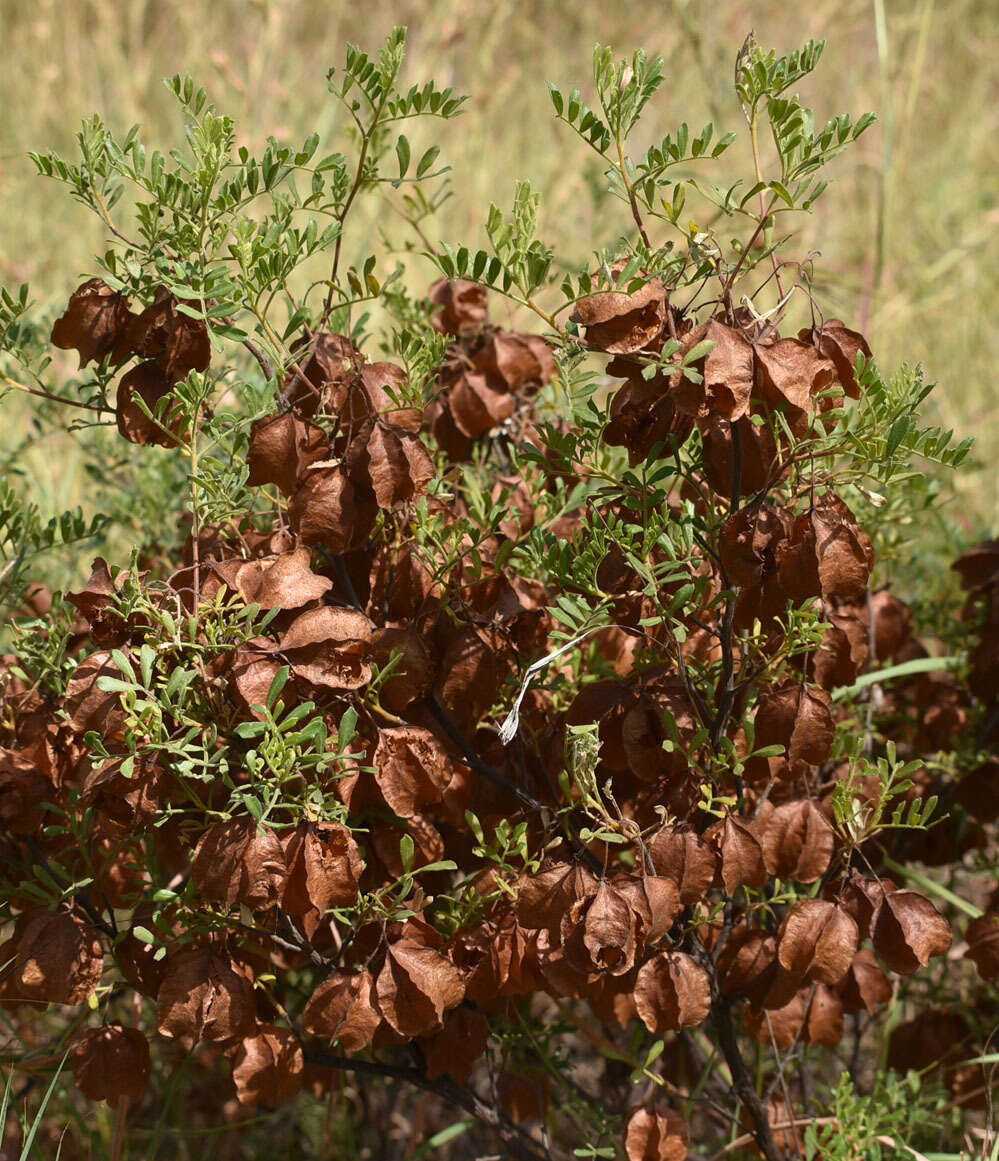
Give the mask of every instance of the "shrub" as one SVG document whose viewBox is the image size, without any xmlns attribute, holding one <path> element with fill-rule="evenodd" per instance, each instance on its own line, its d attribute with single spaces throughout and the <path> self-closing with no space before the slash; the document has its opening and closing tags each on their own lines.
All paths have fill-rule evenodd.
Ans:
<svg viewBox="0 0 999 1161">
<path fill-rule="evenodd" d="M 387 1117 L 401 1110 L 415 1155 L 550 1157 L 879 1157 L 883 1147 L 953 1146 L 991 1090 L 984 1036 L 999 970 L 994 908 L 969 901 L 994 868 L 999 549 L 987 543 L 961 557 L 965 620 L 927 545 L 923 573 L 901 563 L 969 447 L 918 418 L 929 388 L 916 368 L 883 377 L 863 336 L 824 313 L 814 291 L 816 255 L 790 258 L 786 222 L 822 197 L 825 167 L 873 121 L 844 114 L 819 127 L 791 90 L 818 64 L 821 43 L 779 58 L 748 40 L 737 57 L 735 93 L 748 124 L 754 167 L 747 179 L 710 180 L 735 135 L 680 127 L 634 157 L 634 132 L 666 74 L 662 59 L 594 52 L 594 105 L 552 86 L 554 114 L 600 157 L 623 236 L 585 270 L 565 270 L 538 234 L 538 197 L 521 181 L 509 212 L 489 207 L 485 250 L 428 241 L 445 171 L 413 121 L 456 117 L 465 99 L 433 85 L 398 87 L 405 35 L 398 29 L 374 58 L 353 47 L 328 83 L 353 123 L 352 154 L 269 144 L 254 157 L 190 78 L 168 81 L 186 119 L 183 146 L 166 154 L 86 121 L 77 162 L 36 154 L 37 167 L 106 221 L 110 246 L 50 330 L 32 319 L 27 288 L 3 294 L 5 384 L 36 396 L 47 423 L 74 409 L 109 511 L 89 522 L 75 512 L 48 523 L 8 485 L 2 495 L 11 643 L 2 668 L 0 992 L 16 1067 L 30 1077 L 67 1055 L 81 1100 L 106 1101 L 156 1148 L 172 1113 L 171 1073 L 187 1068 L 186 1119 L 218 1126 L 217 1070 L 242 1108 L 328 1099 L 335 1131 L 379 1153 Z M 356 199 L 381 194 L 405 217 L 440 276 L 424 297 L 348 233 Z M 107 547 L 83 588 L 62 594 L 27 584 L 38 553 L 96 537 Z M 544 333 L 510 331 L 489 319 L 503 297 Z M 82 376 L 59 387 L 49 347 L 78 352 Z M 954 960 L 952 925 L 970 914 L 966 945 L 978 977 Z"/>
</svg>

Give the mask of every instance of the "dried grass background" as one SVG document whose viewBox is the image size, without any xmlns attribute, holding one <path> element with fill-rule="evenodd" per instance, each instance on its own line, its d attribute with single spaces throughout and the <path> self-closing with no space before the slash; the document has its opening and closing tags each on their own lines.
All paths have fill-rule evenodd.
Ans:
<svg viewBox="0 0 999 1161">
<path fill-rule="evenodd" d="M 965 475 L 956 516 L 973 536 L 999 524 L 999 331 L 994 322 L 999 292 L 999 5 L 993 0 L 816 0 L 812 3 L 676 0 L 649 5 L 580 0 L 571 5 L 527 0 L 0 0 L 0 282 L 31 281 L 35 298 L 54 307 L 94 266 L 88 257 L 104 243 L 100 224 L 55 185 L 35 176 L 25 150 L 55 148 L 70 154 L 81 118 L 100 110 L 120 132 L 139 121 L 154 145 L 175 144 L 180 120 L 161 79 L 175 72 L 191 72 L 220 109 L 235 116 L 241 141 L 258 148 L 267 134 L 295 142 L 317 129 L 331 149 L 343 145 L 339 110 L 325 90 L 325 71 L 341 60 L 347 39 L 373 50 L 393 23 L 409 25 L 408 79 L 434 78 L 472 96 L 464 118 L 435 127 L 456 189 L 430 233 L 448 240 L 478 242 L 488 201 L 509 204 L 514 178 L 529 177 L 542 194 L 542 234 L 565 260 L 582 264 L 591 250 L 612 241 L 626 224 L 626 216 L 595 212 L 600 169 L 550 113 L 544 81 L 587 86 L 593 41 L 609 42 L 622 54 L 640 46 L 667 56 L 669 80 L 645 122 L 649 139 L 685 119 L 698 127 L 705 120 L 748 136 L 730 87 L 734 54 L 749 29 L 783 52 L 812 36 L 829 41 L 818 72 L 801 90 L 819 117 L 875 109 L 881 122 L 831 168 L 834 181 L 815 219 L 802 221 L 800 247 L 821 249 L 821 296 L 828 310 L 865 329 L 884 368 L 920 361 L 938 384 L 937 419 L 977 438 L 981 471 Z M 52 439 L 28 458 L 45 509 L 87 502 L 72 443 L 53 454 Z M 401 223 L 385 210 L 352 224 L 355 245 L 378 247 L 378 225 L 401 235 Z M 25 433 L 19 402 L 7 400 L 0 455 Z"/>
</svg>

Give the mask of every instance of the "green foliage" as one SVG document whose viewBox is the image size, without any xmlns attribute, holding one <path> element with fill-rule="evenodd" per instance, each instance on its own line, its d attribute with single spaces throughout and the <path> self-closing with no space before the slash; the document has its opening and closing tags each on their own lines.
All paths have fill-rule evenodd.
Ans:
<svg viewBox="0 0 999 1161">
<path fill-rule="evenodd" d="M 910 1072 L 903 1078 L 893 1073 L 878 1075 L 872 1092 L 861 1097 L 847 1072 L 842 1074 L 832 1093 L 829 1123 L 821 1126 L 809 1125 L 804 1129 L 802 1143 L 807 1161 L 819 1161 L 880 1161 L 900 1152 L 912 1154 L 914 1150 L 932 1147 L 938 1128 L 946 1117 L 946 1096 L 937 1084 L 925 1081 L 915 1072 Z M 964 1153 L 946 1155 L 960 1161 Z"/>
<path fill-rule="evenodd" d="M 48 552 L 97 538 L 108 526 L 110 518 L 101 514 L 86 520 L 80 507 L 43 522 L 38 505 L 30 501 L 23 501 L 8 482 L 0 480 L 0 607 L 11 605 L 23 589 L 38 557 Z"/>
<path fill-rule="evenodd" d="M 690 719 L 652 702 L 655 760 L 683 763 L 697 835 L 736 816 L 754 823 L 768 802 L 748 771 L 791 756 L 791 744 L 757 744 L 757 714 L 771 688 L 808 684 L 800 659 L 821 648 L 833 610 L 787 595 L 773 616 L 734 627 L 740 591 L 719 555 L 726 525 L 766 504 L 799 521 L 813 517 L 819 487 L 849 498 L 878 544 L 900 551 L 893 527 L 917 519 L 939 495 L 925 471 L 960 468 L 971 445 L 919 417 L 929 389 L 917 367 L 883 378 L 874 360 L 857 356 L 858 405 L 845 404 L 842 384 L 801 408 L 770 402 L 738 415 L 776 450 L 760 485 L 742 492 L 741 437 L 729 423 L 731 484 L 716 485 L 707 423 L 640 448 L 606 438 L 619 412 L 590 356 L 602 348 L 578 308 L 662 286 L 662 339 L 632 344 L 628 384 L 708 391 L 713 340 L 683 341 L 697 314 L 689 289 L 710 282 L 717 314 L 733 330 L 739 309 L 762 344 L 795 293 L 816 311 L 810 264 L 782 260 L 776 216 L 810 209 L 826 187 L 818 172 L 872 123 L 843 113 L 820 128 L 791 89 L 817 66 L 821 43 L 779 57 L 748 40 L 736 63 L 736 88 L 750 131 L 756 174 L 720 185 L 673 169 L 719 162 L 735 137 L 708 124 L 694 137 L 685 122 L 634 159 L 625 150 L 666 75 L 663 58 L 639 52 L 623 61 L 599 45 L 593 57 L 594 107 L 550 85 L 555 115 L 599 154 L 609 192 L 626 206 L 626 233 L 585 270 L 568 269 L 541 238 L 541 198 L 529 182 L 517 182 L 509 213 L 490 205 L 484 228 L 489 249 L 425 242 L 423 226 L 444 197 L 438 145 L 416 147 L 398 123 L 456 117 L 466 99 L 430 83 L 400 88 L 406 34 L 396 28 L 375 57 L 348 44 L 345 67 L 329 71 L 329 92 L 351 120 L 351 151 L 322 155 L 316 132 L 295 149 L 272 139 L 255 155 L 189 76 L 167 81 L 184 121 L 183 146 L 161 154 L 131 129 L 119 139 L 98 116 L 83 123 L 76 161 L 33 153 L 34 165 L 105 222 L 113 241 L 98 261 L 109 286 L 143 302 L 161 288 L 177 298 L 179 316 L 204 324 L 213 352 L 211 368 L 176 377 L 159 401 L 133 400 L 161 447 L 109 461 L 103 432 L 94 432 L 88 471 L 114 485 L 109 514 L 86 519 L 80 509 L 47 522 L 7 484 L 0 486 L 0 604 L 16 609 L 36 557 L 135 526 L 132 567 L 116 570 L 101 615 L 127 630 L 94 684 L 122 718 L 120 745 L 91 728 L 82 738 L 89 755 L 132 783 L 146 763 L 169 774 L 172 791 L 136 844 L 151 914 L 131 934 L 155 948 L 154 963 L 192 941 L 272 940 L 296 958 L 256 977 L 269 1011 L 292 1026 L 333 961 L 278 912 L 279 932 L 200 894 L 188 875 L 167 876 L 157 862 L 156 833 L 174 831 L 192 848 L 205 827 L 249 820 L 252 834 L 335 823 L 361 837 L 379 827 L 377 876 L 351 903 L 320 909 L 338 955 L 374 930 L 381 948 L 391 924 L 419 918 L 440 940 L 458 938 L 556 856 L 599 874 L 650 871 L 649 836 L 604 763 L 600 723 L 570 724 L 543 804 L 527 786 L 521 706 L 533 683 L 554 715 L 619 673 L 592 639 L 597 630 L 622 630 L 646 641 L 629 675 L 651 687 L 668 669 Z M 527 409 L 457 464 L 433 445 L 433 475 L 399 502 L 379 504 L 369 531 L 382 547 L 409 549 L 441 606 L 439 629 L 492 630 L 500 652 L 506 609 L 468 613 L 475 588 L 517 580 L 542 584 L 545 655 L 531 662 L 519 647 L 485 720 L 472 742 L 465 741 L 427 692 L 420 699 L 472 770 L 531 808 L 530 820 L 465 813 L 473 869 L 418 849 L 413 820 L 378 804 L 359 826 L 337 783 L 376 772 L 372 756 L 386 730 L 412 724 L 387 707 L 389 685 L 407 666 L 398 648 L 374 665 L 364 694 L 339 689 L 335 701 L 301 697 L 283 658 L 262 703 L 239 707 L 226 689 L 226 662 L 252 647 L 278 656 L 283 610 L 200 589 L 202 540 L 212 532 L 280 538 L 296 527 L 287 496 L 248 485 L 254 423 L 284 410 L 320 337 L 338 330 L 361 346 L 374 337 L 405 366 L 406 384 L 385 390 L 394 408 L 428 408 L 445 397 L 457 337 L 432 330 L 430 305 L 408 295 L 403 265 L 388 269 L 346 229 L 361 195 L 388 198 L 403 188 L 402 216 L 419 231 L 437 271 L 496 291 L 544 321 L 556 371 L 535 384 L 537 425 L 517 428 Z M 829 790 L 843 870 L 900 831 L 909 838 L 944 820 L 935 795 L 907 798 L 925 758 L 900 759 L 889 722 L 876 716 L 871 687 L 931 669 L 912 664 L 876 671 L 832 692 L 844 709 L 828 752 L 849 766 Z M 532 984 L 489 1020 L 491 1062 L 508 1072 L 525 1068 L 553 1089 L 583 1157 L 615 1157 L 621 1117 L 589 1098 L 570 1075 L 578 1026 L 555 992 L 557 1016 L 542 1024 L 526 998 Z M 919 1118 L 942 1109 L 937 1091 L 881 1074 L 867 1095 L 848 1076 L 835 1086 L 825 1057 L 817 1101 L 833 1111 L 806 1126 L 806 1155 L 874 1161 L 886 1141 L 919 1141 Z M 121 936 L 91 851 L 96 812 L 83 787 L 69 786 L 60 805 L 45 805 L 45 835 L 55 853 L 28 851 L 16 889 L 3 881 L 4 903 L 78 908 L 115 942 Z M 635 1083 L 666 1089 L 691 1118 L 709 1081 L 739 1095 L 726 1114 L 734 1132 L 743 1103 L 765 1150 L 760 1104 L 783 1081 L 788 1058 L 758 1059 L 756 1082 L 733 1075 L 745 1067 L 736 1044 L 691 1048 L 686 1030 L 670 1045 L 697 1060 L 701 1078 L 676 1095 L 664 1071 L 666 1042 L 637 1029 L 630 1042 L 596 1046 Z M 5 385 L 56 404 L 123 419 L 111 352 L 77 382 L 55 391 L 25 286 L 0 298 Z M 699 909 L 685 906 L 671 951 L 715 967 L 699 929 L 710 923 L 727 939 L 738 915 L 777 927 L 781 908 L 817 900 L 833 866 L 799 887 L 768 874 Z M 72 618 L 58 593 L 50 613 L 15 626 L 17 680 L 61 697 L 75 671 Z M 371 628 L 341 552 L 309 540 L 351 607 Z M 495 737 L 519 756 L 523 786 L 481 757 Z M 511 477 L 525 491 L 532 520 L 521 536 L 504 530 L 515 510 Z M 715 975 L 706 1005 L 723 1040 L 730 1014 Z M 431 1087 L 432 1078 L 374 1059 L 369 1071 Z M 432 1134 L 415 1156 L 460 1140 L 471 1121 Z M 327 442 L 323 469 L 370 458 Z M 312 425 L 335 442 L 346 407 Z M 194 587 L 174 586 L 181 540 Z M 678 823 L 664 792 L 654 816 L 666 830 Z M 759 136 L 766 125 L 775 155 L 764 174 Z M 107 1012 L 119 995 L 102 983 L 93 1004 Z M 656 247 L 649 238 L 652 222 L 679 236 Z M 525 1145 L 494 1109 L 491 1123 Z M 60 843 L 83 861 L 63 866 Z M 326 276 L 306 282 L 315 259 Z"/>
</svg>

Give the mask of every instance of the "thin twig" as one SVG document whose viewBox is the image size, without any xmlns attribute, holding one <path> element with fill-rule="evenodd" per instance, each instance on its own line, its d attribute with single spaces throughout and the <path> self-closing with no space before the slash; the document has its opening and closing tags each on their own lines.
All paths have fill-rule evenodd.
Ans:
<svg viewBox="0 0 999 1161">
<path fill-rule="evenodd" d="M 550 1161 L 552 1154 L 542 1148 L 495 1107 L 485 1102 L 471 1090 L 454 1082 L 447 1075 L 431 1080 L 420 1069 L 395 1066 L 375 1061 L 359 1060 L 308 1049 L 305 1053 L 306 1062 L 315 1066 L 399 1080 L 431 1093 L 471 1114 L 498 1133 L 504 1142 L 510 1158 L 516 1161 Z"/>
<path fill-rule="evenodd" d="M 536 811 L 549 813 L 549 809 L 525 789 L 519 787 L 500 772 L 483 761 L 464 737 L 439 701 L 430 693 L 424 698 L 424 703 L 432 716 L 459 750 L 465 762 L 473 769 L 495 785 L 504 789 L 513 794 L 526 806 Z"/>
<path fill-rule="evenodd" d="M 731 1003 L 719 993 L 712 1002 L 711 1015 L 718 1037 L 719 1046 L 732 1074 L 733 1091 L 745 1106 L 753 1122 L 754 1131 L 745 1136 L 743 1143 L 756 1142 L 767 1161 L 784 1161 L 782 1152 L 776 1144 L 766 1109 L 756 1092 L 741 1054 L 732 1021 Z M 725 1155 L 727 1149 L 717 1156 Z"/>
<path fill-rule="evenodd" d="M 69 399 L 40 389 L 30 387 L 10 378 L 6 375 L 0 375 L 0 378 L 5 385 L 19 391 L 58 403 L 103 414 L 110 410 L 99 405 L 85 403 L 81 401 Z"/>
<path fill-rule="evenodd" d="M 818 1126 L 836 1123 L 837 1118 L 830 1116 L 825 1117 L 801 1118 L 776 1123 L 771 1127 L 776 1131 L 782 1131 L 794 1127 L 800 1127 L 812 1125 Z M 753 1142 L 755 1136 L 751 1133 L 745 1133 L 734 1139 L 719 1151 L 711 1156 L 707 1161 L 720 1161 L 733 1151 Z"/>
<path fill-rule="evenodd" d="M 126 1120 L 129 1107 L 129 1098 L 123 1095 L 120 1099 L 116 1115 L 114 1137 L 110 1161 L 120 1161 L 124 1145 Z"/>
<path fill-rule="evenodd" d="M 242 344 L 259 365 L 266 381 L 271 381 L 273 374 L 269 361 L 259 346 L 250 339 L 245 339 Z"/>
<path fill-rule="evenodd" d="M 619 167 L 625 187 L 627 191 L 632 214 L 643 243 L 647 250 L 651 250 L 652 246 L 644 225 L 633 189 L 627 175 L 626 164 L 621 143 L 618 142 Z"/>
</svg>

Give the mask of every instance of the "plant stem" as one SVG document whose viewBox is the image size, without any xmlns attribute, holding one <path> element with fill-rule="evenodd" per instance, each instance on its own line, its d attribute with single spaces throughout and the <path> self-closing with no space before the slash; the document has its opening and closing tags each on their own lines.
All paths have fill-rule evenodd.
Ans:
<svg viewBox="0 0 999 1161">
<path fill-rule="evenodd" d="M 758 183 L 763 182 L 760 159 L 758 136 L 758 111 L 755 105 L 750 120 L 750 131 L 756 178 Z M 784 298 L 784 291 L 779 272 L 780 266 L 775 253 L 771 252 L 771 257 L 778 293 L 779 300 Z M 762 219 L 765 223 L 768 216 L 765 203 L 764 191 L 760 190 L 759 196 Z"/>
<path fill-rule="evenodd" d="M 415 1068 L 405 1068 L 374 1061 L 359 1060 L 306 1049 L 306 1062 L 316 1066 L 404 1081 L 435 1095 L 473 1115 L 500 1135 L 508 1151 L 508 1156 L 516 1161 L 550 1161 L 551 1153 L 537 1145 L 529 1136 L 492 1105 L 488 1104 L 469 1089 L 454 1082 L 446 1075 L 430 1080 L 425 1073 Z"/>
<path fill-rule="evenodd" d="M 732 1089 L 746 1107 L 754 1124 L 754 1131 L 748 1139 L 754 1138 L 767 1161 L 784 1161 L 783 1154 L 774 1140 L 766 1109 L 755 1090 L 741 1055 L 732 1021 L 731 1004 L 718 993 L 712 1004 L 711 1015 L 718 1037 L 718 1044 L 732 1074 Z"/>
<path fill-rule="evenodd" d="M 194 412 L 190 450 L 190 479 L 192 518 L 193 609 L 195 626 L 198 622 L 200 601 L 200 533 L 199 498 L 197 479 L 198 457 L 197 447 L 198 423 L 201 407 L 200 402 Z"/>
<path fill-rule="evenodd" d="M 617 147 L 619 162 L 619 168 L 628 196 L 633 217 L 644 245 L 649 250 L 653 249 L 642 219 L 634 192 L 629 180 L 621 142 L 617 140 Z"/>
<path fill-rule="evenodd" d="M 736 604 L 736 596 L 731 594 L 726 598 L 719 635 L 719 642 L 722 654 L 722 668 L 716 689 L 717 713 L 711 727 L 711 748 L 717 752 L 722 737 L 727 729 L 735 700 L 736 690 L 734 683 L 735 662 L 733 641 Z M 731 426 L 732 450 L 732 464 L 730 502 L 730 515 L 738 511 L 741 494 L 742 460 L 741 436 L 737 423 L 733 422 Z M 731 584 L 719 559 L 722 583 L 729 589 Z"/>
<path fill-rule="evenodd" d="M 122 1096 L 116 1112 L 114 1136 L 110 1161 L 121 1161 L 125 1140 L 125 1129 L 129 1103 L 128 1096 Z"/>
<path fill-rule="evenodd" d="M 497 770 L 490 766 L 481 759 L 461 733 L 445 709 L 431 693 L 424 699 L 424 703 L 432 716 L 459 750 L 463 760 L 474 770 L 482 775 L 495 785 L 515 795 L 525 806 L 540 812 L 547 812 L 548 808 L 526 790 L 517 786 Z"/>
<path fill-rule="evenodd" d="M 775 194 L 767 206 L 761 219 L 739 257 L 729 276 L 723 281 L 723 298 L 727 308 L 731 309 L 731 297 L 732 289 L 736 279 L 747 259 L 751 250 L 764 230 L 777 201 L 777 197 Z"/>
<path fill-rule="evenodd" d="M 334 248 L 334 253 L 330 276 L 330 284 L 317 333 L 324 330 L 332 309 L 332 302 L 342 249 L 343 229 L 346 217 L 363 183 L 364 165 L 371 140 L 376 130 L 386 102 L 391 92 L 391 85 L 386 85 L 380 102 L 375 112 L 368 130 L 362 137 L 355 178 L 339 216 L 339 229 Z"/>
<path fill-rule="evenodd" d="M 140 250 L 139 245 L 130 239 L 119 230 L 113 223 L 106 205 L 95 185 L 91 185 L 91 189 L 100 215 L 113 235 L 133 250 Z"/>
<path fill-rule="evenodd" d="M 92 411 L 102 414 L 109 410 L 99 405 L 90 404 L 65 398 L 43 390 L 22 384 L 4 374 L 0 376 L 4 385 L 22 392 L 65 405 Z"/>
</svg>

